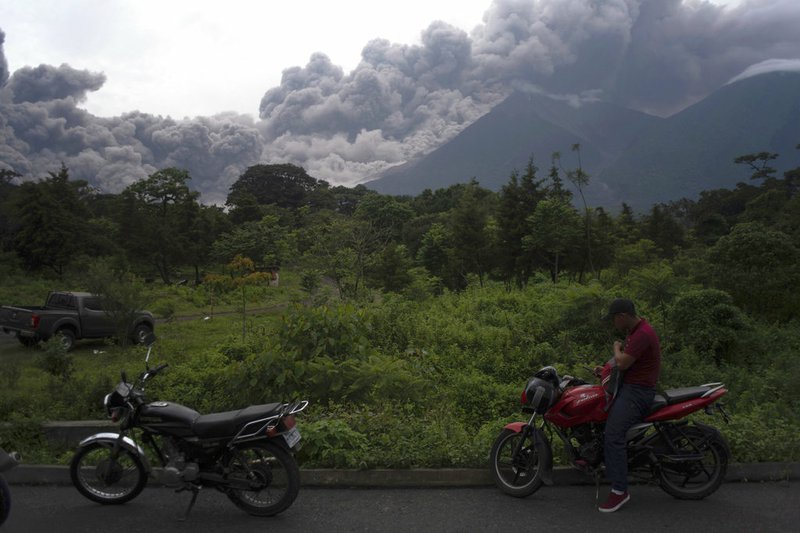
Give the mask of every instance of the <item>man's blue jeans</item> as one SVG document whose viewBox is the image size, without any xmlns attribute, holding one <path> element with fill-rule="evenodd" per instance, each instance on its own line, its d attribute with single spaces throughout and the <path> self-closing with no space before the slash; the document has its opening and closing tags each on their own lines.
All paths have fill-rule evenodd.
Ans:
<svg viewBox="0 0 800 533">
<path fill-rule="evenodd" d="M 638 385 L 628 384 L 623 384 L 620 388 L 610 410 L 604 434 L 604 455 L 607 478 L 611 481 L 612 489 L 619 491 L 627 491 L 628 483 L 628 471 L 626 443 L 626 433 L 631 427 L 640 422 L 647 416 L 655 394 L 655 389 Z"/>
</svg>

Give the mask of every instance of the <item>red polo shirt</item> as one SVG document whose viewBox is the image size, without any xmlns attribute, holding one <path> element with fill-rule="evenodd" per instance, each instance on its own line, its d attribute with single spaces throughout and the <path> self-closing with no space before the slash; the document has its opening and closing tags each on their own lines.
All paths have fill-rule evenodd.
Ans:
<svg viewBox="0 0 800 533">
<path fill-rule="evenodd" d="M 659 377 L 661 357 L 659 340 L 657 334 L 646 320 L 641 319 L 626 338 L 624 352 L 637 360 L 625 371 L 623 382 L 650 387 L 654 387 Z"/>
</svg>

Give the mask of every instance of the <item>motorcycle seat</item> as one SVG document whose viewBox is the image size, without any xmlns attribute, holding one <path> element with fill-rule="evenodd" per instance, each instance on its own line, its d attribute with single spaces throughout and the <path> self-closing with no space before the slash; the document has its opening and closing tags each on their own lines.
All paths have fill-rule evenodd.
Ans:
<svg viewBox="0 0 800 533">
<path fill-rule="evenodd" d="M 664 391 L 663 393 L 668 405 L 674 404 L 700 397 L 711 389 L 707 386 L 695 386 L 697 387 L 692 387 L 673 389 Z"/>
<path fill-rule="evenodd" d="M 202 415 L 195 420 L 192 427 L 193 432 L 198 436 L 202 438 L 229 437 L 235 436 L 243 426 L 250 422 L 267 418 L 278 413 L 283 404 L 279 403 L 272 403 L 270 404 L 254 405 L 238 410 Z"/>
<path fill-rule="evenodd" d="M 655 394 L 650 410 L 648 414 L 651 414 L 665 406 L 668 405 L 667 399 L 661 394 Z"/>
</svg>

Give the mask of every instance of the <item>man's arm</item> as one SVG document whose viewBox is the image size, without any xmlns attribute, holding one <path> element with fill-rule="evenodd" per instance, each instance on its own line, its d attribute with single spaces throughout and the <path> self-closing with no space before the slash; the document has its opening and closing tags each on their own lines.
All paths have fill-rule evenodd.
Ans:
<svg viewBox="0 0 800 533">
<path fill-rule="evenodd" d="M 622 348 L 622 341 L 615 341 L 614 346 L 614 357 L 617 367 L 621 370 L 626 370 L 637 360 L 634 357 L 624 352 Z"/>
</svg>

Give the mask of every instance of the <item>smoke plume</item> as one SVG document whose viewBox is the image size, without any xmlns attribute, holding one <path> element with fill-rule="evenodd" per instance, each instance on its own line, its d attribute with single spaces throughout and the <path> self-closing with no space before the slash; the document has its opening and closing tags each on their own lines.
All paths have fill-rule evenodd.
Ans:
<svg viewBox="0 0 800 533">
<path fill-rule="evenodd" d="M 232 114 L 177 120 L 135 111 L 113 118 L 97 118 L 78 107 L 89 91 L 101 90 L 105 75 L 74 69 L 70 65 L 26 67 L 10 74 L 2 49 L 5 35 L 0 31 L 0 162 L 33 180 L 65 162 L 73 176 L 114 192 L 161 167 L 176 166 L 187 168 L 205 201 L 222 202 L 231 183 L 250 165 L 260 162 L 301 164 L 313 177 L 348 186 L 376 176 L 381 170 L 419 156 L 441 146 L 516 89 L 534 90 L 576 103 L 598 99 L 665 116 L 696 102 L 739 75 L 754 75 L 766 69 L 795 68 L 800 55 L 800 3 L 795 0 L 747 0 L 732 8 L 701 0 L 493 0 L 479 25 L 469 33 L 436 20 L 421 32 L 420 44 L 396 44 L 379 38 L 365 44 L 359 65 L 347 74 L 322 52 L 314 54 L 306 65 L 285 69 L 279 86 L 267 89 L 261 101 L 258 119 Z"/>
</svg>

